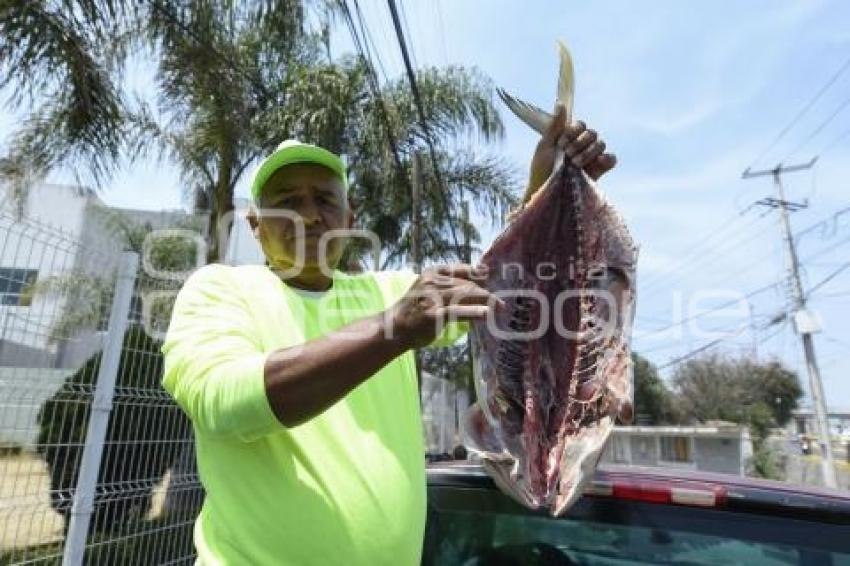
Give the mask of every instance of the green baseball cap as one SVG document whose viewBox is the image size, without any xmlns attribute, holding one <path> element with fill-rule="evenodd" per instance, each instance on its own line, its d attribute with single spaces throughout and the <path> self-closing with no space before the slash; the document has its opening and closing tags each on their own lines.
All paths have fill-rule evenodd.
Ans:
<svg viewBox="0 0 850 566">
<path fill-rule="evenodd" d="M 348 188 L 346 165 L 340 157 L 321 147 L 301 142 L 294 139 L 289 139 L 281 143 L 274 152 L 265 158 L 255 170 L 251 183 L 251 193 L 254 200 L 258 200 L 264 185 L 277 170 L 284 166 L 292 164 L 314 164 L 326 167 L 336 174 L 342 182 L 346 193 Z"/>
</svg>

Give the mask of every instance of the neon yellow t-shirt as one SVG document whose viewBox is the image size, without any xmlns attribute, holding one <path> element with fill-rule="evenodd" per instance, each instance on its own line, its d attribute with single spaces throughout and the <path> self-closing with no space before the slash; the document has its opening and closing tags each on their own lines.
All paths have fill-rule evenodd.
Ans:
<svg viewBox="0 0 850 566">
<path fill-rule="evenodd" d="M 286 428 L 275 418 L 265 394 L 263 371 L 266 355 L 276 349 L 298 345 L 361 318 L 380 312 L 395 302 L 411 285 L 416 275 L 404 272 L 371 272 L 352 276 L 336 273 L 332 289 L 318 297 L 295 292 L 264 266 L 207 265 L 191 276 L 178 296 L 163 351 L 166 357 L 163 385 L 190 417 L 194 426 L 199 473 L 207 494 L 193 533 L 200 565 L 382 565 L 419 564 L 424 530 L 426 494 L 423 438 L 415 367 L 412 351 L 399 356 L 325 412 L 298 427 Z M 465 330 L 465 325 L 449 325 L 438 342 L 451 343 Z"/>
</svg>

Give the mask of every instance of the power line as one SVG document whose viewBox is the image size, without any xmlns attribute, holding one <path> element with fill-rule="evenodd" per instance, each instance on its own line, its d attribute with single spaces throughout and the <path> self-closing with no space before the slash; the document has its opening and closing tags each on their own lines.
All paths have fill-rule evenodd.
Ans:
<svg viewBox="0 0 850 566">
<path fill-rule="evenodd" d="M 826 254 L 840 247 L 850 241 L 850 237 L 847 237 L 831 245 L 821 249 L 806 257 L 802 262 L 809 262 Z"/>
<path fill-rule="evenodd" d="M 747 299 L 783 284 L 781 280 L 759 288 L 748 293 L 743 296 L 723 303 L 713 308 L 694 315 L 690 316 L 668 325 L 660 329 L 651 331 L 640 338 L 643 338 L 661 333 L 690 321 L 728 307 L 734 305 L 742 299 Z"/>
<path fill-rule="evenodd" d="M 850 136 L 850 129 L 847 129 L 832 140 L 823 147 L 817 154 L 817 155 L 822 157 L 826 154 L 835 146 L 846 137 Z"/>
<path fill-rule="evenodd" d="M 760 216 L 742 226 L 739 231 L 729 232 L 743 218 L 742 214 L 736 214 L 723 222 L 696 243 L 691 250 L 667 267 L 661 273 L 647 278 L 641 285 L 644 292 L 666 281 L 667 275 L 691 263 L 703 260 L 706 252 L 716 252 L 718 247 L 725 244 L 732 238 L 738 238 L 741 233 L 749 229 L 760 221 Z"/>
<path fill-rule="evenodd" d="M 396 34 L 404 62 L 414 101 L 425 140 L 428 147 L 434 173 L 438 186 L 438 192 L 447 215 L 451 214 L 447 195 L 445 193 L 446 189 L 440 169 L 430 130 L 425 116 L 424 109 L 404 36 L 399 18 L 395 0 L 388 0 L 388 5 L 391 13 Z M 461 247 L 454 225 L 449 215 L 448 222 L 456 253 L 460 253 Z"/>
<path fill-rule="evenodd" d="M 826 277 L 807 291 L 806 295 L 809 296 L 817 290 L 839 275 L 849 267 L 850 267 L 850 262 L 845 262 L 842 266 L 832 272 Z"/>
<path fill-rule="evenodd" d="M 389 118 L 387 107 L 382 95 L 376 74 L 371 59 L 367 58 L 365 50 L 356 29 L 351 13 L 345 0 L 339 0 L 338 4 L 341 8 L 360 59 L 366 67 L 367 82 L 378 106 L 378 110 L 381 118 L 398 173 L 402 178 L 406 179 L 407 177 L 404 173 L 404 168 L 401 160 L 397 142 L 395 138 Z"/>
<path fill-rule="evenodd" d="M 795 233 L 794 238 L 799 244 L 801 237 L 815 230 L 820 227 L 823 230 L 831 219 L 834 226 L 837 226 L 839 217 L 850 212 L 850 206 L 840 209 L 833 213 L 827 218 L 822 219 Z"/>
<path fill-rule="evenodd" d="M 651 348 L 640 349 L 640 352 L 643 356 L 651 353 L 669 349 L 678 347 L 680 344 L 676 342 L 670 342 Z M 741 332 L 740 328 L 736 331 L 731 330 L 725 331 L 718 329 L 711 332 L 723 332 L 727 334 L 720 339 L 725 339 L 739 335 Z"/>
<path fill-rule="evenodd" d="M 671 275 L 659 275 L 650 279 L 649 283 L 643 284 L 641 290 L 644 295 L 653 295 L 670 287 L 671 283 L 683 280 L 690 274 L 691 270 L 684 268 L 692 264 L 701 272 L 708 272 L 710 267 L 722 261 L 727 259 L 726 252 L 739 247 L 751 241 L 761 234 L 773 228 L 771 224 L 764 225 L 753 231 L 749 230 L 756 225 L 761 218 L 757 218 L 754 222 L 746 225 L 739 232 L 728 235 L 712 245 L 706 244 L 686 256 L 677 263 L 674 268 L 668 268 L 667 273 L 674 270 L 678 272 Z"/>
<path fill-rule="evenodd" d="M 435 2 L 437 19 L 437 27 L 441 43 L 444 66 L 449 64 L 448 57 L 448 53 L 445 29 L 444 21 L 442 11 L 442 0 L 436 0 Z"/>
<path fill-rule="evenodd" d="M 850 296 L 850 291 L 839 291 L 837 292 L 821 294 L 818 298 L 830 298 L 843 297 Z"/>
<path fill-rule="evenodd" d="M 750 169 L 769 152 L 784 137 L 821 97 L 838 79 L 850 66 L 850 58 L 848 58 L 836 72 L 797 114 L 779 133 L 774 139 L 753 161 L 750 165 Z"/>
<path fill-rule="evenodd" d="M 726 337 L 721 337 L 710 342 L 700 347 L 672 360 L 664 365 L 658 367 L 658 370 L 662 370 L 674 365 L 678 365 L 684 361 L 693 357 L 726 340 Z"/>
<path fill-rule="evenodd" d="M 658 370 L 665 369 L 674 365 L 678 365 L 687 360 L 692 358 L 705 351 L 717 345 L 722 342 L 739 335 L 743 333 L 743 329 L 736 333 L 718 338 L 702 346 L 688 352 L 659 367 Z M 783 324 L 775 331 L 759 339 L 757 343 L 761 344 L 773 338 L 783 331 L 785 325 Z"/>
<path fill-rule="evenodd" d="M 410 193 L 413 194 L 413 187 L 406 173 L 401 159 L 399 147 L 390 122 L 388 106 L 384 99 L 373 63 L 364 46 L 370 34 L 359 7 L 357 0 L 353 0 L 361 27 L 361 32 L 364 36 L 362 40 L 358 33 L 350 10 L 345 0 L 337 0 L 341 9 L 359 57 L 366 68 L 367 83 L 377 104 L 379 113 L 393 158 L 397 174 L 406 185 Z M 432 241 L 437 242 L 438 238 L 430 226 L 426 224 L 426 229 Z"/>
<path fill-rule="evenodd" d="M 833 112 L 820 124 L 793 150 L 785 157 L 787 159 L 793 156 L 811 140 L 815 137 L 839 114 L 850 104 L 850 98 L 846 98 Z"/>
<path fill-rule="evenodd" d="M 362 35 L 363 36 L 366 49 L 366 55 L 371 62 L 373 52 L 374 50 L 374 58 L 376 59 L 385 83 L 388 83 L 388 76 L 379 52 L 369 29 L 365 22 L 358 0 L 353 0 L 355 11 Z"/>
<path fill-rule="evenodd" d="M 400 14 L 405 36 L 410 42 L 408 49 L 413 68 L 419 68 L 419 64 L 412 47 L 413 41 L 413 35 L 408 24 L 407 11 L 403 1 L 399 0 Z"/>
<path fill-rule="evenodd" d="M 795 241 L 799 242 L 802 236 L 809 234 L 820 228 L 823 233 L 830 222 L 836 226 L 840 217 L 850 212 L 850 207 L 845 207 L 832 214 L 813 223 L 795 233 Z M 807 263 L 843 245 L 850 240 L 850 236 L 824 248 L 817 250 L 812 254 L 803 259 L 801 263 Z M 771 257 L 767 255 L 764 255 L 742 270 L 735 272 L 736 277 L 750 271 L 765 260 Z M 638 319 L 653 321 L 652 317 L 644 315 L 638 315 Z M 654 321 L 665 324 L 668 322 L 656 318 Z M 831 295 L 821 295 L 821 297 L 826 297 Z M 649 295 L 658 294 L 650 292 Z M 668 326 L 660 330 L 670 328 Z M 641 294 L 646 295 L 645 291 Z"/>
<path fill-rule="evenodd" d="M 840 340 L 827 336 L 823 338 L 828 341 L 841 346 L 845 348 L 849 351 L 850 351 L 850 344 L 844 342 Z"/>
</svg>

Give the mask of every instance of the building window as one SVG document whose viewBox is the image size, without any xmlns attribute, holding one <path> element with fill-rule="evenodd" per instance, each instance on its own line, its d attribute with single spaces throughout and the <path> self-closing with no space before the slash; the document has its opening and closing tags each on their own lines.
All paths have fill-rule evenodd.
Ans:
<svg viewBox="0 0 850 566">
<path fill-rule="evenodd" d="M 669 462 L 691 463 L 693 461 L 692 452 L 692 445 L 689 437 L 683 436 L 662 436 L 660 439 L 660 450 L 661 460 Z"/>
<path fill-rule="evenodd" d="M 8 268 L 0 268 L 0 304 L 10 306 L 29 306 L 32 299 L 32 289 L 37 277 L 38 271 L 30 269 Z"/>
</svg>

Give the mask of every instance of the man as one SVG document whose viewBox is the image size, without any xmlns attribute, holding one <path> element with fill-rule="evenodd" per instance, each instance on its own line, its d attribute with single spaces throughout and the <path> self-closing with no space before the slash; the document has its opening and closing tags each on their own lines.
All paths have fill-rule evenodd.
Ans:
<svg viewBox="0 0 850 566">
<path fill-rule="evenodd" d="M 258 166 L 251 188 L 257 207 L 248 218 L 269 266 L 208 265 L 192 275 L 179 294 L 164 347 L 166 362 L 163 384 L 194 422 L 199 472 L 207 495 L 194 529 L 199 564 L 287 564 L 406 565 L 419 564 L 425 519 L 424 452 L 413 348 L 452 342 L 463 330 L 464 322 L 482 318 L 499 302 L 475 282 L 481 269 L 466 265 L 442 266 L 421 275 L 388 272 L 351 275 L 323 268 L 322 259 L 335 268 L 344 250 L 340 238 L 324 242 L 321 235 L 353 225 L 344 165 L 338 157 L 318 147 L 289 140 Z M 580 123 L 567 127 L 562 108 L 535 151 L 529 183 L 535 189 L 551 172 L 557 145 L 596 179 L 616 163 L 593 132 Z"/>
</svg>

